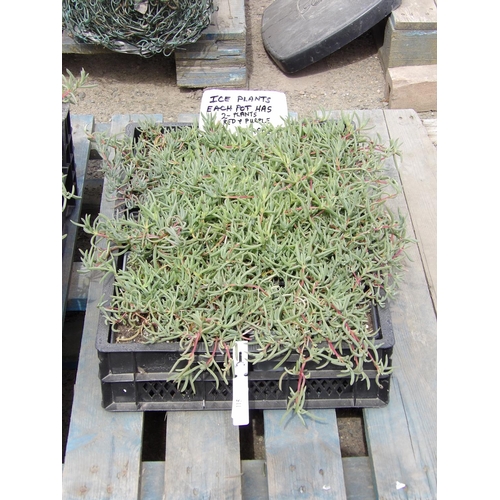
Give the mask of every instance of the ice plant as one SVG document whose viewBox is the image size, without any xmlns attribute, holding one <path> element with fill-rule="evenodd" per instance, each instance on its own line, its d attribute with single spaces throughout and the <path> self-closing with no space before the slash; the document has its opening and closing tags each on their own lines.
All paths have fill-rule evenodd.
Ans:
<svg viewBox="0 0 500 500">
<path fill-rule="evenodd" d="M 97 137 L 111 194 L 116 201 L 116 217 L 98 216 L 93 224 L 86 218 L 81 225 L 92 237 L 92 248 L 81 256 L 86 269 L 114 273 L 115 289 L 112 297 L 101 306 L 119 342 L 179 342 L 181 356 L 170 374 L 184 389 L 205 371 L 226 382 L 231 369 L 231 352 L 234 341 L 247 339 L 253 347 L 250 363 L 274 360 L 278 366 L 297 354 L 294 368 L 283 371 L 298 377 L 296 389 L 290 392 L 288 409 L 303 415 L 308 369 L 335 364 L 352 383 L 360 378 L 370 383 L 364 369 L 374 366 L 379 377 L 390 373 L 387 359 L 378 359 L 376 334 L 368 319 L 371 303 L 383 307 L 394 294 L 402 274 L 406 249 L 409 244 L 403 217 L 388 210 L 385 201 L 396 195 L 399 186 L 386 172 L 383 161 L 398 152 L 395 144 L 383 145 L 366 134 L 363 126 L 356 126 L 351 116 L 338 120 L 290 120 L 280 127 L 265 126 L 258 131 L 243 128 L 234 133 L 212 122 L 201 132 L 196 126 L 169 129 L 153 124 L 142 124 L 138 140 Z M 126 264 L 117 265 L 119 256 L 126 256 Z M 111 146 L 117 151 L 112 160 L 108 153 Z M 223 355 L 224 363 L 216 362 L 216 355 Z"/>
<path fill-rule="evenodd" d="M 62 103 L 68 103 L 77 104 L 77 98 L 75 92 L 80 89 L 85 88 L 92 88 L 96 85 L 87 83 L 88 75 L 82 67 L 79 77 L 75 77 L 70 70 L 66 69 L 67 75 L 68 76 L 62 75 Z"/>
</svg>

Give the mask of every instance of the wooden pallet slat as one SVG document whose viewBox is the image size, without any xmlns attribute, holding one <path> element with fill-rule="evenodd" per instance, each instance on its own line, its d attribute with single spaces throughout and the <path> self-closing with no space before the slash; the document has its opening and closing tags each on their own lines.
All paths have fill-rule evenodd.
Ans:
<svg viewBox="0 0 500 500">
<path fill-rule="evenodd" d="M 193 88 L 197 88 L 216 87 L 220 88 L 235 87 L 240 87 L 244 86 L 243 82 L 246 78 L 246 69 L 241 67 L 232 67 L 228 70 L 227 67 L 211 67 L 204 65 L 204 60 L 187 66 L 179 64 L 177 73 L 177 77 L 181 79 L 178 86 Z"/>
<path fill-rule="evenodd" d="M 435 30 L 437 27 L 437 6 L 435 0 L 403 0 L 399 8 L 393 12 L 394 23 L 395 29 L 410 30 Z"/>
<path fill-rule="evenodd" d="M 384 114 L 390 137 L 399 141 L 402 159 L 398 169 L 404 192 L 405 199 L 411 218 L 429 288 L 435 309 L 437 310 L 437 175 L 436 167 L 437 161 L 437 150 L 429 138 L 428 132 L 415 111 L 407 109 L 408 110 L 386 110 Z"/>
<path fill-rule="evenodd" d="M 383 37 L 383 42 L 379 50 L 379 54 L 382 65 L 385 69 L 403 66 L 420 66 L 437 64 L 437 7 L 433 0 L 403 0 L 401 6 L 393 12 L 386 22 Z"/>
<path fill-rule="evenodd" d="M 314 414 L 319 420 L 307 419 L 307 425 L 303 424 L 297 417 L 283 419 L 285 412 L 278 410 L 265 410 L 264 415 L 265 441 L 269 492 L 269 497 L 274 500 L 308 499 L 312 500 L 327 499 L 334 499 L 339 500 L 346 499 L 345 487 L 337 423 L 335 410 L 313 410 Z"/>
<path fill-rule="evenodd" d="M 98 361 L 95 343 L 98 324 L 102 319 L 97 305 L 102 300 L 102 291 L 112 277 L 112 275 L 101 281 L 100 276 L 93 275 L 89 287 L 87 301 L 87 308 L 81 344 L 70 425 L 63 474 L 63 500 L 69 500 L 85 498 L 96 500 L 137 500 L 140 486 L 141 457 L 143 413 L 117 413 L 106 412 L 101 406 L 101 388 L 98 373 Z M 111 134 L 121 134 L 126 124 L 140 117 L 136 115 L 114 116 L 111 126 Z M 109 217 L 113 216 L 114 202 L 103 196 L 101 206 L 101 213 Z M 163 115 L 155 115 L 160 121 Z"/>
<path fill-rule="evenodd" d="M 437 485 L 436 476 L 436 455 L 435 451 L 436 441 L 435 426 L 432 422 L 435 413 L 425 416 L 415 411 L 411 396 L 405 388 L 401 388 L 399 381 L 402 377 L 398 374 L 393 377 L 391 391 L 391 401 L 388 407 L 378 412 L 365 409 L 365 419 L 367 442 L 369 453 L 372 458 L 376 490 L 378 497 L 390 500 L 414 498 L 432 500 L 436 498 Z M 433 391 L 433 387 L 428 387 L 429 391 Z M 429 400 L 434 399 L 431 393 Z"/>
<path fill-rule="evenodd" d="M 435 499 L 436 491 L 437 402 L 436 317 L 427 279 L 425 261 L 433 260 L 434 246 L 430 230 L 430 242 L 416 244 L 409 248 L 407 269 L 396 300 L 391 301 L 389 305 L 396 339 L 393 356 L 394 373 L 392 378 L 391 397 L 388 407 L 376 410 L 364 409 L 367 442 L 372 459 L 378 497 L 390 499 L 406 498 L 414 492 L 418 492 L 418 498 Z M 398 170 L 392 158 L 386 163 L 393 176 L 398 179 L 401 172 L 413 169 L 415 155 L 422 158 L 424 163 L 435 167 L 435 157 L 418 154 L 420 146 L 425 144 L 434 149 L 428 137 L 421 137 L 422 142 L 407 140 L 403 125 L 404 117 L 398 109 L 370 113 L 378 131 L 383 141 L 399 138 L 403 140 L 403 157 Z M 408 176 L 401 175 L 401 180 L 404 191 L 387 205 L 395 212 L 399 211 L 407 217 L 409 236 L 420 223 L 421 216 L 412 210 L 417 207 L 411 204 L 409 213 L 407 202 Z M 432 184 L 420 186 L 420 204 L 434 206 L 435 194 Z M 409 109 L 405 114 L 414 133 L 420 129 L 418 115 Z M 398 489 L 397 482 L 407 487 Z M 432 219 L 431 208 L 428 213 L 428 219 Z M 383 125 L 391 123 L 385 130 Z"/>
<path fill-rule="evenodd" d="M 386 98 L 391 109 L 399 108 L 403 109 L 410 108 L 419 111 L 432 111 L 437 109 L 437 0 L 402 0 L 401 5 L 391 13 L 388 19 L 378 25 L 372 30 L 376 40 L 379 58 L 386 77 Z"/>
<path fill-rule="evenodd" d="M 163 498 L 164 484 L 164 474 L 165 464 L 162 460 L 157 462 L 143 462 L 142 466 L 140 491 L 139 500 L 160 500 Z"/>
<path fill-rule="evenodd" d="M 215 498 L 223 500 L 241 500 L 241 472 L 239 434 L 238 428 L 232 424 L 231 413 L 227 411 L 204 411 L 198 412 L 181 411 L 168 414 L 167 423 L 164 492 L 164 498 L 174 500 L 204 499 Z"/>
<path fill-rule="evenodd" d="M 377 498 L 392 499 L 414 498 L 431 500 L 436 498 L 436 448 L 437 444 L 436 415 L 437 364 L 436 359 L 436 317 L 423 262 L 432 260 L 433 244 L 427 240 L 427 244 L 415 244 L 409 248 L 407 268 L 396 299 L 389 302 L 395 339 L 393 358 L 394 373 L 392 377 L 390 402 L 386 408 L 364 409 L 366 437 L 373 468 Z M 403 123 L 406 115 L 412 131 L 418 130 L 419 120 L 415 112 L 410 110 L 403 114 L 398 110 L 373 110 L 369 111 L 357 111 L 361 121 L 368 118 L 372 127 L 369 133 L 387 143 L 392 139 L 405 139 Z M 403 158 L 398 169 L 393 159 L 386 160 L 387 171 L 403 185 L 403 192 L 395 198 L 387 202 L 388 208 L 407 217 L 407 229 L 410 237 L 414 235 L 414 227 L 420 223 L 421 215 L 409 211 L 405 195 L 410 176 L 400 176 L 401 171 L 414 169 L 412 159 L 418 153 L 420 141 L 406 141 L 403 145 Z M 435 194 L 432 187 L 420 186 L 420 202 L 432 205 Z M 431 154 L 421 158 L 428 168 L 435 168 L 435 157 Z M 421 136 L 422 144 L 433 147 L 429 139 Z M 341 112 L 330 112 L 331 117 L 339 116 Z M 428 213 L 428 218 L 432 220 L 432 208 Z M 398 490 L 398 484 L 407 485 Z M 410 204 L 411 209 L 416 208 L 414 204 Z"/>
<path fill-rule="evenodd" d="M 63 478 L 63 499 L 68 500 L 84 498 L 102 499 L 136 500 L 139 489 L 141 440 L 142 430 L 142 415 L 133 413 L 116 415 L 106 412 L 101 406 L 101 389 L 98 375 L 98 364 L 95 346 L 95 332 L 99 318 L 97 303 L 101 300 L 103 283 L 94 279 L 90 284 L 85 322 L 81 345 L 69 433 L 68 437 Z"/>
<path fill-rule="evenodd" d="M 241 0 L 213 0 L 214 10 L 209 26 L 205 29 L 200 38 L 202 40 L 237 40 L 246 41 L 245 2 Z"/>
<path fill-rule="evenodd" d="M 213 61 L 220 65 L 245 65 L 246 47 L 239 42 L 231 40 L 219 40 L 215 42 L 210 40 L 203 40 L 193 44 L 179 48 L 176 57 L 177 68 L 181 65 L 186 66 L 198 60 L 201 66 L 203 60 L 208 64 Z"/>
<path fill-rule="evenodd" d="M 267 469 L 265 460 L 254 459 L 252 460 L 242 460 L 241 466 L 242 468 L 242 498 L 245 500 L 269 500 L 269 495 L 267 479 Z"/>
<path fill-rule="evenodd" d="M 100 45 L 77 42 L 69 35 L 67 31 L 62 31 L 62 54 L 110 54 L 114 53 L 114 52 Z"/>
<path fill-rule="evenodd" d="M 377 500 L 373 483 L 373 473 L 371 461 L 369 457 L 343 457 L 342 461 L 346 488 L 347 500 Z"/>
</svg>

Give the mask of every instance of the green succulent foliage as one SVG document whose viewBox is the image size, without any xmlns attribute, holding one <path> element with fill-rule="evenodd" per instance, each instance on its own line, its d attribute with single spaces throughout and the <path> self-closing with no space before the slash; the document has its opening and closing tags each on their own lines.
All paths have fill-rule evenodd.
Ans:
<svg viewBox="0 0 500 500">
<path fill-rule="evenodd" d="M 412 241 L 406 234 L 404 217 L 389 210 L 386 201 L 398 194 L 398 185 L 387 173 L 384 161 L 398 153 L 396 144 L 383 145 L 366 134 L 364 125 L 356 126 L 354 117 L 347 116 L 339 120 L 289 120 L 281 127 L 263 126 L 260 130 L 241 129 L 234 133 L 210 120 L 201 132 L 196 125 L 164 131 L 158 124 L 142 123 L 140 138 L 118 140 L 103 136 L 94 138 L 103 158 L 109 194 L 117 200 L 116 217 L 100 216 L 92 223 L 86 218 L 81 225 L 92 237 L 92 248 L 81 257 L 85 268 L 115 275 L 115 294 L 101 307 L 119 341 L 178 342 L 183 353 L 171 376 L 185 388 L 206 370 L 226 382 L 231 370 L 231 350 L 235 340 L 247 340 L 252 348 L 250 363 L 274 360 L 280 366 L 293 354 L 298 361 L 283 372 L 297 376 L 297 387 L 290 393 L 288 409 L 303 416 L 307 370 L 333 364 L 352 382 L 362 378 L 369 384 L 367 365 L 380 376 L 389 374 L 388 360 L 378 358 L 376 335 L 367 320 L 372 302 L 384 307 L 386 300 L 394 296 L 404 269 L 405 251 Z M 118 256 L 126 255 L 126 267 L 116 265 Z"/>
<path fill-rule="evenodd" d="M 91 88 L 97 86 L 94 84 L 88 84 L 87 81 L 89 76 L 82 67 L 79 77 L 75 77 L 72 72 L 68 69 L 66 69 L 67 75 L 68 76 L 62 75 L 62 103 L 66 103 L 77 104 L 77 100 L 76 91 L 83 88 Z"/>
</svg>

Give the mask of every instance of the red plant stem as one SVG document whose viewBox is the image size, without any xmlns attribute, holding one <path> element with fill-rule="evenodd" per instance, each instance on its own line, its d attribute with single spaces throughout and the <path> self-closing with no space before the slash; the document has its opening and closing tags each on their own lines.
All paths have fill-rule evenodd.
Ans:
<svg viewBox="0 0 500 500">
<path fill-rule="evenodd" d="M 355 341 L 361 344 L 360 340 L 359 339 L 355 333 L 350 327 L 347 321 L 348 320 L 344 320 L 344 326 L 347 330 L 348 332 Z"/>
<path fill-rule="evenodd" d="M 342 361 L 345 365 L 345 362 L 341 355 L 338 352 L 335 348 L 330 340 L 327 340 L 329 346 L 332 351 L 335 355 L 339 361 Z"/>
<path fill-rule="evenodd" d="M 307 360 L 304 360 L 300 368 L 299 372 L 297 388 L 297 395 L 295 399 L 298 400 L 301 391 L 305 384 L 305 378 L 304 371 L 306 364 Z"/>
<path fill-rule="evenodd" d="M 201 337 L 202 330 L 201 326 L 196 333 L 196 335 L 194 339 L 193 348 L 192 346 L 191 352 L 189 356 L 192 358 L 194 357 L 196 351 L 197 345 Z"/>
<path fill-rule="evenodd" d="M 397 258 L 402 252 L 403 250 L 401 247 L 400 249 L 396 251 L 396 253 L 392 256 L 392 260 L 393 259 Z"/>
<path fill-rule="evenodd" d="M 210 366 L 214 360 L 216 352 L 218 347 L 219 340 L 217 337 L 215 340 L 214 347 L 212 351 L 211 356 L 208 360 L 206 364 L 208 365 L 206 366 Z"/>
<path fill-rule="evenodd" d="M 355 286 L 360 286 L 361 284 L 361 279 L 354 271 L 353 274 L 355 278 L 356 284 Z"/>
<path fill-rule="evenodd" d="M 377 199 L 372 203 L 381 203 L 389 199 L 391 199 L 395 197 L 397 195 L 393 194 L 395 195 L 389 195 L 385 197 Z"/>
<path fill-rule="evenodd" d="M 305 368 L 307 363 L 311 358 L 311 356 L 303 359 L 302 363 L 299 370 L 297 388 L 295 399 L 295 401 L 298 401 L 301 391 L 305 385 L 306 378 L 305 373 Z M 308 342 L 313 340 L 308 336 L 306 338 L 306 343 L 302 345 L 299 352 L 300 356 L 302 358 L 304 350 Z"/>
<path fill-rule="evenodd" d="M 228 360 L 232 359 L 231 353 L 228 345 L 224 343 L 223 346 L 224 350 L 225 348 L 226 355 L 228 359 Z"/>
</svg>

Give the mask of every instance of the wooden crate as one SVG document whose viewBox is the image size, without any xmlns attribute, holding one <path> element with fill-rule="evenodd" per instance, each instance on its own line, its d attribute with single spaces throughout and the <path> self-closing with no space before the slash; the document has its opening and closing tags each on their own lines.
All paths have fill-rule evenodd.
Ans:
<svg viewBox="0 0 500 500">
<path fill-rule="evenodd" d="M 233 426 L 229 411 L 169 412 L 166 419 L 165 460 L 160 462 L 143 462 L 141 454 L 145 418 L 142 412 L 107 413 L 101 406 L 101 392 L 95 343 L 99 317 L 98 307 L 105 282 L 93 275 L 90 282 L 63 474 L 63 500 L 71 500 L 80 498 L 130 500 L 225 498 L 251 500 L 310 498 L 320 499 L 361 500 L 416 498 L 437 499 L 437 398 L 436 321 L 437 299 L 436 263 L 436 150 L 417 114 L 411 110 L 372 110 L 357 112 L 362 120 L 368 119 L 373 136 L 379 134 L 382 140 L 397 139 L 401 141 L 402 159 L 397 166 L 391 158 L 386 164 L 394 178 L 402 184 L 403 192 L 392 201 L 392 207 L 408 217 L 410 236 L 415 236 L 418 243 L 410 248 L 407 272 L 396 299 L 389 303 L 396 340 L 393 357 L 395 368 L 390 403 L 384 408 L 363 410 L 368 456 L 342 458 L 336 410 L 317 410 L 313 412 L 322 420 L 310 421 L 305 428 L 298 419 L 282 422 L 283 410 L 264 410 L 265 460 L 241 460 L 239 429 Z M 141 117 L 130 115 L 113 116 L 110 134 L 121 133 L 128 123 L 139 121 Z M 100 212 L 112 216 L 114 202 L 103 197 Z M 152 119 L 162 121 L 162 115 L 154 115 Z"/>
</svg>

